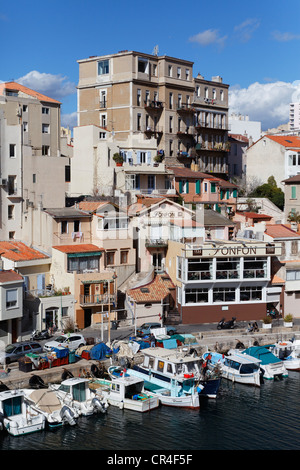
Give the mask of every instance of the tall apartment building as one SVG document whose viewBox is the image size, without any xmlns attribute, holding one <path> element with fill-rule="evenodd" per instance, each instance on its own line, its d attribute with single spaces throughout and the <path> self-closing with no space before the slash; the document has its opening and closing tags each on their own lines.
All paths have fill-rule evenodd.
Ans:
<svg viewBox="0 0 300 470">
<path fill-rule="evenodd" d="M 65 207 L 65 167 L 69 165 L 69 159 L 61 155 L 60 144 L 60 102 L 14 82 L 0 83 L 0 202 L 1 206 L 0 219 L 0 239 L 24 239 L 24 232 L 26 225 L 28 208 L 35 208 L 40 204 L 44 207 Z"/>
<path fill-rule="evenodd" d="M 300 102 L 296 103 L 290 103 L 289 120 L 289 127 L 290 131 L 298 130 L 299 132 L 300 128 Z"/>
<path fill-rule="evenodd" d="M 200 171 L 211 172 L 224 178 L 228 170 L 227 156 L 228 150 L 227 142 L 228 120 L 228 91 L 229 85 L 223 84 L 222 78 L 218 76 L 209 81 L 204 79 L 200 74 L 193 79 L 193 62 L 172 57 L 153 55 L 131 51 L 122 51 L 115 54 L 100 56 L 93 56 L 79 61 L 78 106 L 78 126 L 95 125 L 111 130 L 118 141 L 126 140 L 130 137 L 140 135 L 149 139 L 156 137 L 158 150 L 163 150 L 167 161 L 174 163 L 174 157 L 182 164 L 189 167 L 191 162 L 198 163 Z"/>
</svg>

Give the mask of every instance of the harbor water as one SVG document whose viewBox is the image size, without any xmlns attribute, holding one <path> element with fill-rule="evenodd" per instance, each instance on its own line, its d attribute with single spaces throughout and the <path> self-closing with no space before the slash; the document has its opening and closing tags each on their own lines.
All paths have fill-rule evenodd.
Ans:
<svg viewBox="0 0 300 470">
<path fill-rule="evenodd" d="M 160 407 L 148 413 L 140 413 L 109 406 L 107 413 L 80 418 L 76 426 L 71 427 L 67 426 L 51 431 L 47 430 L 19 437 L 12 437 L 2 431 L 0 438 L 0 450 L 28 450 L 51 451 L 55 450 L 76 451 L 84 450 L 129 451 L 189 451 L 212 450 L 298 450 L 300 446 L 300 372 L 289 372 L 289 378 L 273 381 L 266 381 L 258 388 L 230 382 L 223 379 L 217 399 L 202 399 L 200 410 L 175 409 L 168 407 Z"/>
</svg>

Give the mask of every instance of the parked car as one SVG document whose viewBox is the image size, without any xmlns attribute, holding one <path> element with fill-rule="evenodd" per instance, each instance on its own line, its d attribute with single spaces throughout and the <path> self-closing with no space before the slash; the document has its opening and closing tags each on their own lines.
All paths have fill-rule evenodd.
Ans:
<svg viewBox="0 0 300 470">
<path fill-rule="evenodd" d="M 0 364 L 9 364 L 16 361 L 20 358 L 24 356 L 29 353 L 39 354 L 43 352 L 43 348 L 39 343 L 35 342 L 28 341 L 26 342 L 18 342 L 11 344 L 7 345 L 3 351 L 0 351 Z"/>
<path fill-rule="evenodd" d="M 44 346 L 44 351 L 48 352 L 52 350 L 52 348 L 56 348 L 60 346 L 65 346 L 69 348 L 70 349 L 75 350 L 80 347 L 86 345 L 86 341 L 82 334 L 74 333 L 67 333 L 58 336 L 49 342 L 45 343 Z"/>
<path fill-rule="evenodd" d="M 151 329 L 158 328 L 162 328 L 161 324 L 153 322 L 153 323 L 150 322 L 142 324 L 140 327 L 137 328 L 137 335 L 139 336 L 143 336 L 150 335 L 151 333 Z M 167 334 L 168 335 L 172 336 L 172 335 L 176 334 L 176 330 L 175 326 L 165 326 Z"/>
</svg>

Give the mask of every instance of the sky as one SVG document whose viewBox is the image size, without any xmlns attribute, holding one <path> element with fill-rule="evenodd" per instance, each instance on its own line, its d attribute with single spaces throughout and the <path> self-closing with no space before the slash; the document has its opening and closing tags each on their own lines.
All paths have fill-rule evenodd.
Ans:
<svg viewBox="0 0 300 470">
<path fill-rule="evenodd" d="M 111 54 L 123 50 L 132 50 L 152 54 L 157 45 L 159 54 L 192 61 L 194 76 L 199 73 L 208 80 L 217 75 L 222 77 L 224 83 L 229 85 L 229 112 L 249 116 L 249 120 L 261 122 L 262 131 L 289 122 L 289 103 L 300 101 L 300 0 L 243 0 L 204 0 L 145 0 L 113 0 L 106 2 L 99 0 L 31 0 L 15 2 L 0 2 L 0 39 L 2 45 L 0 67 L 0 82 L 14 81 L 61 101 L 61 125 L 73 127 L 77 122 L 77 87 L 79 70 L 77 61 L 92 56 Z"/>
</svg>

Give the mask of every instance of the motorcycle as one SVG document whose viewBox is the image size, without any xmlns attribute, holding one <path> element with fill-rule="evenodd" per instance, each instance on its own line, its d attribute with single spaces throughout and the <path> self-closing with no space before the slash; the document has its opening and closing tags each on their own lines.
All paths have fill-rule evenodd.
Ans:
<svg viewBox="0 0 300 470">
<path fill-rule="evenodd" d="M 235 323 L 236 317 L 232 317 L 232 320 L 226 321 L 225 322 L 225 318 L 222 318 L 218 324 L 217 327 L 218 330 L 225 329 L 233 329 L 235 327 Z"/>
<path fill-rule="evenodd" d="M 43 330 L 41 331 L 35 330 L 32 332 L 31 339 L 32 340 L 40 340 L 49 339 L 51 336 L 48 331 L 49 330 Z"/>
<path fill-rule="evenodd" d="M 269 316 L 273 319 L 277 319 L 282 317 L 282 315 L 278 312 L 273 309 L 274 310 L 267 310 L 267 316 Z"/>
</svg>

